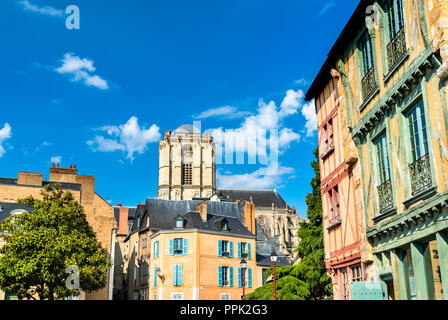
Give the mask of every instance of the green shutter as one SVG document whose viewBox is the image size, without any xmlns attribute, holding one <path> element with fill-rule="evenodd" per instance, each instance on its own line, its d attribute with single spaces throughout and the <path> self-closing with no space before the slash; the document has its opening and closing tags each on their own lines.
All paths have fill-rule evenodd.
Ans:
<svg viewBox="0 0 448 320">
<path fill-rule="evenodd" d="M 157 268 L 155 265 L 154 270 L 154 287 L 157 287 Z"/>
<path fill-rule="evenodd" d="M 250 268 L 246 269 L 248 270 L 248 287 L 251 288 L 252 286 L 252 269 Z"/>
<path fill-rule="evenodd" d="M 230 241 L 229 244 L 230 248 L 229 249 L 230 253 L 230 257 L 232 258 L 234 257 L 233 254 L 234 251 L 233 248 L 234 250 L 233 245 L 233 241 Z"/>
<path fill-rule="evenodd" d="M 169 255 L 173 255 L 174 246 L 173 239 L 169 239 Z"/>
<path fill-rule="evenodd" d="M 237 252 L 238 254 L 238 258 L 241 258 L 241 253 L 242 255 L 241 250 L 241 242 L 239 242 L 237 244 L 237 248 L 238 252 Z"/>
<path fill-rule="evenodd" d="M 247 258 L 247 259 L 251 259 L 251 243 L 246 244 L 248 245 L 248 250 L 247 253 L 248 251 Z"/>
</svg>

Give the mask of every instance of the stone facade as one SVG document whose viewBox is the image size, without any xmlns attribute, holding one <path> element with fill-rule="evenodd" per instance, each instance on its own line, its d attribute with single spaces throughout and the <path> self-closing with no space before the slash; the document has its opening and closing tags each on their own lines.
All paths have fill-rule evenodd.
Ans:
<svg viewBox="0 0 448 320">
<path fill-rule="evenodd" d="M 75 200 L 79 201 L 83 207 L 88 221 L 96 233 L 97 239 L 108 252 L 110 251 L 111 237 L 111 230 L 114 226 L 114 218 L 112 206 L 98 195 L 95 191 L 95 177 L 91 176 L 79 175 L 75 165 L 68 168 L 60 168 L 59 165 L 53 165 L 50 169 L 50 181 L 43 180 L 43 173 L 19 172 L 18 178 L 0 178 L 0 202 L 14 203 L 19 199 L 31 196 L 37 198 L 41 198 L 41 192 L 45 185 L 51 183 L 60 183 L 63 190 L 70 191 L 74 196 Z M 94 300 L 99 300 L 108 299 L 108 287 L 96 292 L 88 294 L 82 293 L 81 299 Z"/>
<path fill-rule="evenodd" d="M 183 125 L 173 132 L 167 131 L 159 147 L 159 179 L 158 194 L 159 198 L 169 200 L 189 200 L 195 198 L 203 198 L 212 196 L 216 190 L 215 171 L 215 147 L 212 139 L 209 133 L 202 134 L 197 128 L 191 125 Z"/>
</svg>

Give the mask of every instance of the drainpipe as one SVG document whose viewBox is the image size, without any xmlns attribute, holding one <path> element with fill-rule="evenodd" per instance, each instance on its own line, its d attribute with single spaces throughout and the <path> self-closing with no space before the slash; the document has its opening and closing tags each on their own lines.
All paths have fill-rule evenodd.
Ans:
<svg viewBox="0 0 448 320">
<path fill-rule="evenodd" d="M 109 272 L 108 283 L 108 300 L 112 300 L 113 287 L 114 267 L 115 246 L 114 241 L 115 243 L 115 236 L 114 231 L 118 231 L 118 227 L 115 227 L 111 229 L 110 250 L 111 264 Z"/>
</svg>

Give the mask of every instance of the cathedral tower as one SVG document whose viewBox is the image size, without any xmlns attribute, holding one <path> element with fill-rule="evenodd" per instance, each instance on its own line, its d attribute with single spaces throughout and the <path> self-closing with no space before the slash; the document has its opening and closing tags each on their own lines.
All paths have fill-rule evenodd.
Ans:
<svg viewBox="0 0 448 320">
<path fill-rule="evenodd" d="M 210 133 L 206 133 L 202 134 L 198 128 L 192 125 L 182 125 L 172 133 L 171 131 L 167 131 L 164 137 L 160 142 L 159 151 L 159 176 L 158 197 L 162 199 L 171 200 L 189 200 L 202 197 L 207 198 L 212 196 L 216 192 L 215 151 L 215 147 Z"/>
</svg>

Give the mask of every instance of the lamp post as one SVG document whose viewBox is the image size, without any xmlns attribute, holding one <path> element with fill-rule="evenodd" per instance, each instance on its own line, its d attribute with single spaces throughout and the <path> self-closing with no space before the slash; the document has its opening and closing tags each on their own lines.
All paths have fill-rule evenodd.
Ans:
<svg viewBox="0 0 448 320">
<path fill-rule="evenodd" d="M 245 300 L 245 271 L 247 267 L 247 263 L 243 258 L 240 263 L 240 266 L 242 274 L 242 281 L 243 295 L 243 299 L 241 300 Z"/>
<path fill-rule="evenodd" d="M 278 257 L 275 251 L 272 251 L 270 258 L 271 258 L 271 262 L 273 263 L 273 268 L 274 286 L 274 300 L 278 300 L 276 298 L 276 282 L 275 267 L 277 260 Z"/>
</svg>

